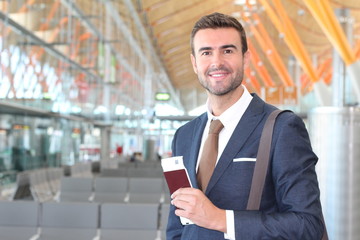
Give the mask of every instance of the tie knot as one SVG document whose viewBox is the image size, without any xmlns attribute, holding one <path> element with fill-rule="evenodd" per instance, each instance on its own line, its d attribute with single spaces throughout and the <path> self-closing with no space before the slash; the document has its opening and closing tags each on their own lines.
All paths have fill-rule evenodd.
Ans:
<svg viewBox="0 0 360 240">
<path fill-rule="evenodd" d="M 223 127 L 224 127 L 220 120 L 212 120 L 210 124 L 209 133 L 210 134 L 219 134 Z"/>
</svg>

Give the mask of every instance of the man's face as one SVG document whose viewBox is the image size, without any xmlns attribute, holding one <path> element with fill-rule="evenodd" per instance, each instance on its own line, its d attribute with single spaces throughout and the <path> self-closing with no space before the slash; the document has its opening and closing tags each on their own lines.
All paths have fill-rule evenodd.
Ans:
<svg viewBox="0 0 360 240">
<path fill-rule="evenodd" d="M 194 55 L 191 55 L 191 59 L 194 71 L 198 76 L 199 81 L 204 88 L 208 90 L 209 93 L 220 96 L 227 94 L 240 86 L 243 79 L 244 65 L 244 57 L 241 48 L 241 41 L 239 33 L 234 28 L 220 28 L 218 29 L 207 29 L 199 30 L 194 37 L 193 44 L 194 42 Z M 245 53 L 246 62 L 248 53 Z"/>
</svg>

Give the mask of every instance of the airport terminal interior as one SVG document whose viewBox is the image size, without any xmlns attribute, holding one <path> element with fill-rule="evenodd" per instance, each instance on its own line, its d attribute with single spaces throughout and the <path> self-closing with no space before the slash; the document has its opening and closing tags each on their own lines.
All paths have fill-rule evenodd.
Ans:
<svg viewBox="0 0 360 240">
<path fill-rule="evenodd" d="M 290 109 L 302 118 L 308 130 L 313 149 L 319 158 L 316 168 L 319 182 L 323 211 L 329 238 L 343 240 L 360 239 L 360 107 L 360 0 L 103 0 L 0 0 L 0 240 L 45 239 L 139 239 L 149 240 L 164 239 L 170 200 L 169 191 L 163 176 L 160 159 L 172 157 L 171 147 L 173 136 L 179 127 L 206 111 L 207 93 L 199 83 L 191 63 L 190 33 L 195 22 L 202 16 L 216 12 L 228 14 L 239 20 L 244 25 L 251 57 L 245 69 L 243 83 L 249 91 L 281 109 Z"/>
</svg>

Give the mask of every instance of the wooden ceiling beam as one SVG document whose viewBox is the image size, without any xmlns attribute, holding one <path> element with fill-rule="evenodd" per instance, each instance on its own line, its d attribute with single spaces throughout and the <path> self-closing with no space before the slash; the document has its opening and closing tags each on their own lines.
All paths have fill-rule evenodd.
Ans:
<svg viewBox="0 0 360 240">
<path fill-rule="evenodd" d="M 245 77 L 248 78 L 252 86 L 256 91 L 259 95 L 261 91 L 261 86 L 253 73 L 250 68 L 251 67 L 246 67 L 244 73 Z"/>
<path fill-rule="evenodd" d="M 175 0 L 171 0 L 164 2 L 161 7 L 162 8 L 157 8 L 153 10 L 148 13 L 148 16 L 150 20 L 150 24 L 152 25 L 157 24 L 155 23 L 159 21 L 162 22 L 171 17 L 175 14 L 182 12 L 187 12 L 188 9 L 192 7 L 196 6 L 202 2 L 202 0 L 183 1 Z"/>
<path fill-rule="evenodd" d="M 350 65 L 356 61 L 356 57 L 350 46 L 350 45 L 346 37 L 329 4 L 327 0 L 322 1 L 318 1 L 304 0 L 304 1 L 311 12 L 313 16 L 321 27 L 328 38 L 334 47 L 339 53 L 342 58 L 346 64 L 346 65 Z"/>
<path fill-rule="evenodd" d="M 166 65 L 169 70 L 183 69 L 183 68 L 187 67 L 191 68 L 189 69 L 192 73 L 193 72 L 190 56 L 187 58 L 184 57 L 178 60 L 174 61 L 169 61 L 167 65 Z"/>
<path fill-rule="evenodd" d="M 162 5 L 168 1 L 169 0 L 142 0 L 144 1 L 140 1 L 142 2 L 142 6 L 145 11 L 149 11 L 153 9 L 155 9 L 161 7 Z"/>
<path fill-rule="evenodd" d="M 188 38 L 186 37 L 181 37 L 183 38 L 173 39 L 173 41 L 169 41 L 169 42 L 161 46 L 161 51 L 165 53 L 170 50 L 179 46 L 185 46 L 189 47 L 190 46 L 190 42 Z"/>
<path fill-rule="evenodd" d="M 176 40 L 179 38 L 186 38 L 188 39 L 189 47 L 190 45 L 190 32 L 191 30 L 188 31 L 184 28 L 178 28 L 176 29 L 172 29 L 163 34 L 162 36 L 158 37 L 157 38 L 157 42 L 159 46 L 160 48 L 168 42 Z"/>
<path fill-rule="evenodd" d="M 196 21 L 201 17 L 206 14 L 211 13 L 215 11 L 222 12 L 228 12 L 230 6 L 233 6 L 233 1 L 231 0 L 222 1 L 218 0 L 211 0 L 212 4 L 205 4 L 201 5 L 201 8 L 194 6 L 190 8 L 186 11 L 180 12 L 171 16 L 171 21 L 164 21 L 158 24 L 153 25 L 154 35 L 160 38 L 162 33 L 170 29 L 183 28 L 190 34 L 193 26 Z"/>
<path fill-rule="evenodd" d="M 279 33 L 284 34 L 285 43 L 287 44 L 289 48 L 300 63 L 303 69 L 308 75 L 313 82 L 319 81 L 319 76 L 317 75 L 315 70 L 310 59 L 310 57 L 296 31 L 294 28 L 292 23 L 288 17 L 286 12 L 282 4 L 279 0 L 273 0 L 274 6 L 276 8 L 279 15 L 277 15 L 270 5 L 268 1 L 260 0 L 260 2 L 264 7 L 270 19 L 273 23 L 279 32 Z"/>
<path fill-rule="evenodd" d="M 251 55 L 251 61 L 254 67 L 259 74 L 263 80 L 265 84 L 265 86 L 270 87 L 274 87 L 275 85 L 275 84 L 271 78 L 264 64 L 261 60 L 255 48 L 251 42 L 249 40 L 248 45 Z"/>
<path fill-rule="evenodd" d="M 280 78 L 285 86 L 293 86 L 293 82 L 280 56 L 271 39 L 263 26 L 260 21 L 256 21 L 256 27 L 254 23 L 250 25 L 250 29 L 263 51 L 278 74 Z M 249 18 L 245 17 L 246 21 L 250 22 Z"/>
</svg>

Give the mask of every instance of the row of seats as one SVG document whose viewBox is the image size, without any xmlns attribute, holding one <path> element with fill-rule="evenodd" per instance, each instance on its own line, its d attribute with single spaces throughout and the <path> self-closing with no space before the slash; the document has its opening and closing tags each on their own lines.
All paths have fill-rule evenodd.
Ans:
<svg viewBox="0 0 360 240">
<path fill-rule="evenodd" d="M 163 177 L 163 173 L 161 168 L 154 168 L 140 167 L 142 168 L 134 167 L 128 167 L 126 168 L 123 167 L 119 168 L 102 168 L 99 175 L 102 177 L 149 177 L 158 178 Z"/>
<path fill-rule="evenodd" d="M 112 169 L 103 169 L 98 173 L 92 173 L 92 163 L 78 163 L 72 166 L 68 166 L 63 168 L 45 168 L 20 172 L 17 176 L 16 188 L 13 194 L 9 199 L 15 200 L 24 199 L 34 199 L 35 201 L 42 202 L 50 201 L 55 199 L 59 199 L 59 194 L 64 190 L 60 188 L 65 184 L 67 180 L 63 180 L 65 175 L 75 178 L 82 178 L 91 179 L 95 177 L 124 178 L 158 178 L 163 179 L 163 174 L 161 168 L 157 162 L 152 162 L 150 163 L 122 163 L 120 168 Z M 89 180 L 83 180 L 85 186 Z M 153 182 L 157 182 L 160 180 L 155 180 Z M 155 184 L 157 187 L 159 184 Z"/>
<path fill-rule="evenodd" d="M 68 166 L 68 172 L 67 174 L 65 169 L 65 175 L 70 175 L 74 177 L 89 177 L 93 176 L 93 169 L 96 162 L 87 162 L 81 163 L 83 162 L 80 162 L 76 163 L 74 165 Z"/>
<path fill-rule="evenodd" d="M 152 240 L 165 239 L 165 231 L 169 209 L 169 204 L 143 204 L 121 203 L 105 203 L 101 204 L 97 203 L 63 202 L 48 202 L 42 203 L 31 201 L 0 201 L 0 239 L 13 240 L 62 240 L 66 239 L 87 240 Z"/>
<path fill-rule="evenodd" d="M 58 201 L 76 201 L 81 202 L 92 201 L 101 203 L 108 202 L 119 202 L 142 203 L 154 203 L 169 202 L 170 196 L 168 188 L 163 178 L 152 178 L 130 177 L 102 177 L 86 178 L 64 177 L 61 180 L 61 189 Z"/>
<path fill-rule="evenodd" d="M 33 199 L 36 201 L 43 202 L 47 201 L 52 200 L 57 197 L 60 190 L 60 186 L 61 178 L 65 175 L 76 177 L 93 177 L 92 168 L 92 163 L 77 163 L 71 166 L 67 166 L 54 168 L 43 168 L 32 170 L 23 171 L 18 173 L 17 176 L 14 190 L 11 196 L 8 198 L 14 200 L 25 199 Z"/>
<path fill-rule="evenodd" d="M 124 162 L 114 163 L 114 160 L 107 160 L 113 163 L 111 164 L 106 164 L 107 161 L 102 161 L 101 163 L 100 176 L 109 177 L 155 177 L 155 178 L 164 176 L 163 174 L 160 162 L 151 161 L 143 162 Z"/>
<path fill-rule="evenodd" d="M 16 200 L 23 199 L 33 199 L 40 202 L 51 200 L 59 193 L 60 189 L 60 181 L 63 175 L 63 168 L 44 168 L 42 169 L 30 170 L 17 173 L 16 183 L 11 195 L 8 196 L 8 199 Z"/>
<path fill-rule="evenodd" d="M 126 161 L 123 157 L 122 159 L 118 159 L 114 158 L 115 159 L 111 159 L 101 160 L 101 169 L 107 168 L 105 169 L 124 168 L 161 168 L 161 162 L 159 161 L 143 161 L 145 162 L 139 161 L 132 161 L 134 162 Z"/>
</svg>

